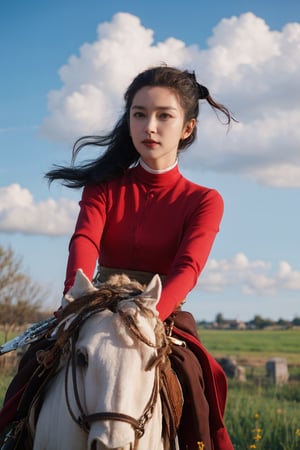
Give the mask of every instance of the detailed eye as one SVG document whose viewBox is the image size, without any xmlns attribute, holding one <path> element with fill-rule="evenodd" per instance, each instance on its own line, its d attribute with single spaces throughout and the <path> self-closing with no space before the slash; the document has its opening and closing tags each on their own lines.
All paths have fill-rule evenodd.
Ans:
<svg viewBox="0 0 300 450">
<path fill-rule="evenodd" d="M 135 118 L 144 118 L 145 116 L 146 115 L 142 112 L 138 111 L 135 112 L 131 115 Z"/>
<path fill-rule="evenodd" d="M 86 350 L 82 349 L 78 349 L 76 353 L 76 363 L 78 367 L 87 367 L 88 365 L 88 354 Z"/>
<path fill-rule="evenodd" d="M 167 120 L 172 117 L 171 114 L 167 113 L 161 113 L 159 117 L 161 120 Z"/>
</svg>

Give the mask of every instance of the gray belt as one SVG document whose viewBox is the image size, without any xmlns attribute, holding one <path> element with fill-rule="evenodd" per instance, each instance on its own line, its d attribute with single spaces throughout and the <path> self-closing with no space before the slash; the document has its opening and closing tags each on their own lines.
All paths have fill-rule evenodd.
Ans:
<svg viewBox="0 0 300 450">
<path fill-rule="evenodd" d="M 98 265 L 97 272 L 93 280 L 94 284 L 102 283 L 108 281 L 109 277 L 113 275 L 124 274 L 128 276 L 132 280 L 138 281 L 141 285 L 147 285 L 151 280 L 154 277 L 155 273 L 135 270 L 126 269 L 110 268 Z M 163 284 L 166 278 L 166 275 L 159 274 L 159 275 Z"/>
</svg>

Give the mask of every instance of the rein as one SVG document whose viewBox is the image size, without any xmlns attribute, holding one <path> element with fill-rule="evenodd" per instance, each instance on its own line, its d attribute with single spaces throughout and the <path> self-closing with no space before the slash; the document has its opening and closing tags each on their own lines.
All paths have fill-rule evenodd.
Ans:
<svg viewBox="0 0 300 450">
<path fill-rule="evenodd" d="M 131 425 L 135 433 L 135 441 L 134 448 L 136 448 L 137 442 L 144 434 L 147 422 L 152 418 L 154 409 L 158 398 L 160 387 L 159 364 L 156 364 L 154 385 L 149 399 L 141 416 L 137 419 L 126 414 L 115 412 L 99 412 L 91 414 L 85 414 L 79 394 L 78 389 L 76 365 L 76 349 L 77 329 L 72 328 L 70 351 L 69 357 L 66 364 L 65 379 L 65 394 L 67 407 L 71 417 L 78 426 L 86 432 L 90 430 L 90 424 L 96 421 L 118 421 L 127 423 Z M 132 317 L 125 314 L 119 311 L 120 316 L 127 327 L 140 341 L 150 347 L 158 349 L 167 348 L 166 340 L 162 346 L 153 343 L 140 332 Z M 77 418 L 71 406 L 68 391 L 68 384 L 70 368 L 72 373 L 73 390 L 76 404 L 80 414 Z M 91 312 L 85 317 L 81 317 L 81 324 L 77 322 L 78 327 L 88 318 L 93 314 Z M 101 312 L 97 309 L 94 314 Z M 159 355 L 158 359 L 162 357 Z"/>
</svg>

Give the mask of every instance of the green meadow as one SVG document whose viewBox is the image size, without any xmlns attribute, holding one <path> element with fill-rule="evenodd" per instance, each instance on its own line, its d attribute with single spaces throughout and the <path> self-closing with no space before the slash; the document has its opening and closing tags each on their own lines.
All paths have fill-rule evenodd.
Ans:
<svg viewBox="0 0 300 450">
<path fill-rule="evenodd" d="M 210 352 L 217 358 L 219 357 L 230 356 L 234 357 L 241 361 L 257 363 L 263 363 L 268 359 L 274 357 L 282 357 L 286 358 L 289 364 L 294 365 L 295 364 L 300 366 L 300 329 L 280 330 L 269 329 L 259 330 L 217 330 L 207 329 L 199 327 L 198 332 L 203 343 Z"/>
</svg>

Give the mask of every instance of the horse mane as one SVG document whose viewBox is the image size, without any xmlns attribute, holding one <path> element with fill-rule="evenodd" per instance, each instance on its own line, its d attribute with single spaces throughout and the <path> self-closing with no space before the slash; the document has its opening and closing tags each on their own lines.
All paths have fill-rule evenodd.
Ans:
<svg viewBox="0 0 300 450">
<path fill-rule="evenodd" d="M 150 311 L 143 306 L 139 296 L 143 293 L 145 286 L 134 280 L 130 280 L 126 275 L 112 275 L 106 283 L 100 283 L 96 290 L 89 292 L 69 303 L 60 311 L 57 318 L 58 320 L 55 330 L 55 343 L 51 349 L 39 351 L 37 356 L 38 362 L 46 368 L 49 368 L 57 365 L 64 348 L 72 334 L 77 331 L 82 321 L 90 315 L 97 312 L 103 311 L 107 309 L 116 312 L 121 301 L 132 299 L 139 307 L 142 312 L 149 317 Z M 157 323 L 155 332 L 158 332 L 160 341 L 163 340 L 163 330 Z M 67 327 L 66 325 L 68 318 L 73 318 Z"/>
<path fill-rule="evenodd" d="M 96 309 L 109 309 L 113 311 L 116 311 L 118 303 L 123 300 L 140 295 L 143 292 L 144 288 L 141 284 L 135 281 L 132 281 L 127 277 L 123 275 L 113 275 L 106 283 L 102 283 L 97 286 L 97 290 L 88 293 L 67 304 L 65 308 L 64 307 L 59 316 L 59 321 L 65 320 L 68 316 L 72 314 L 87 313 Z"/>
</svg>

